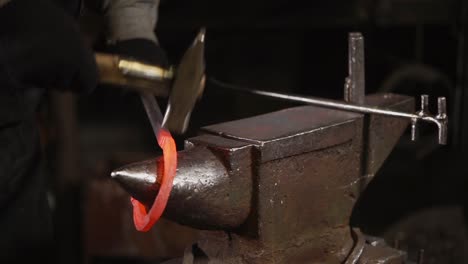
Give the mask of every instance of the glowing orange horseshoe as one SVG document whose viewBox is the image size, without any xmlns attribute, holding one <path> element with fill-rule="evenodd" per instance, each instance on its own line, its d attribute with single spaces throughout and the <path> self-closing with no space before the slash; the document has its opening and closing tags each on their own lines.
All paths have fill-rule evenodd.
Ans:
<svg viewBox="0 0 468 264">
<path fill-rule="evenodd" d="M 133 217 L 135 228 L 139 231 L 145 232 L 149 231 L 154 224 L 159 220 L 166 207 L 169 196 L 172 189 L 174 177 L 175 177 L 177 165 L 177 151 L 175 143 L 169 131 L 162 129 L 161 128 L 156 140 L 163 151 L 164 171 L 160 188 L 153 204 L 148 213 L 145 206 L 131 196 L 131 202 L 133 206 Z"/>
</svg>

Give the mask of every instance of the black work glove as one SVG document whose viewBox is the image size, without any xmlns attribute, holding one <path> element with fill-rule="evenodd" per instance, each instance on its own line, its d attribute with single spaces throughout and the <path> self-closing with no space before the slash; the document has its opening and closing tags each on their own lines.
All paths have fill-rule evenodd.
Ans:
<svg viewBox="0 0 468 264">
<path fill-rule="evenodd" d="M 164 51 L 158 44 L 150 40 L 139 38 L 141 39 L 132 39 L 128 40 L 120 41 L 107 47 L 107 51 L 111 53 L 120 55 L 127 58 L 136 60 L 164 68 L 168 68 L 169 66 L 168 60 Z"/>
<path fill-rule="evenodd" d="M 23 87 L 33 86 L 45 88 L 68 89 L 79 92 L 89 92 L 96 86 L 98 74 L 93 52 L 85 44 L 73 19 L 49 0 L 13 0 L 0 8 L 0 63 L 8 72 L 8 76 Z"/>
</svg>

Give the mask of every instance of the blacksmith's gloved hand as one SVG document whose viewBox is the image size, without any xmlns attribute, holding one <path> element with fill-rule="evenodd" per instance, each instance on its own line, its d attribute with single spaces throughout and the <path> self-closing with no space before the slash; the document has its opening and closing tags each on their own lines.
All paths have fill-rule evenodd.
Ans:
<svg viewBox="0 0 468 264">
<path fill-rule="evenodd" d="M 98 74 L 94 57 L 92 50 L 86 46 L 72 17 L 68 15 L 61 9 L 53 4 L 51 0 L 12 0 L 0 8 L 0 64 L 7 69 L 9 76 L 24 87 L 32 86 L 44 88 L 69 89 L 78 92 L 88 93 L 96 86 Z"/>
</svg>

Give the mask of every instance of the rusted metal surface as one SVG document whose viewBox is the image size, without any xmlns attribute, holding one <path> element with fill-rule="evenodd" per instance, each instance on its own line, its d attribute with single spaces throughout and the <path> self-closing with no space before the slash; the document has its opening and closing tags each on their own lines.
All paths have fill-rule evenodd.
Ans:
<svg viewBox="0 0 468 264">
<path fill-rule="evenodd" d="M 261 162 L 265 162 L 300 154 L 344 143 L 350 140 L 356 133 L 353 121 L 362 116 L 357 114 L 311 106 L 301 106 L 244 119 L 219 124 L 205 127 L 201 129 L 202 132 L 219 135 L 223 137 L 249 142 L 257 146 L 260 151 L 258 154 Z M 329 132 L 334 130 L 334 134 Z M 338 128 L 340 132 L 336 131 Z"/>
<path fill-rule="evenodd" d="M 378 115 L 370 115 L 368 119 L 368 124 L 365 128 L 365 134 L 367 137 L 364 152 L 366 158 L 364 175 L 370 177 L 374 175 L 382 165 L 385 160 L 391 152 L 401 136 L 411 121 L 403 119 Z M 413 98 L 406 96 L 394 94 L 374 94 L 366 97 L 366 104 L 376 106 L 383 107 L 394 110 L 408 112 L 414 111 L 415 103 Z"/>
<path fill-rule="evenodd" d="M 354 183 L 359 177 L 362 120 L 360 115 L 336 111 L 329 111 L 315 107 L 292 108 L 260 117 L 266 117 L 265 123 L 270 124 L 262 135 L 251 130 L 250 138 L 262 139 L 259 149 L 261 158 L 256 173 L 256 201 L 254 206 L 257 210 L 255 217 L 248 220 L 255 222 L 255 234 L 260 242 L 270 250 L 273 258 L 281 263 L 293 263 L 305 256 L 321 261 L 337 261 L 345 256 L 323 255 L 322 251 L 339 252 L 345 246 L 351 246 L 348 223 L 355 196 Z M 244 130 L 240 129 L 228 135 L 240 137 Z M 253 124 L 240 122 L 236 125 L 246 128 Z M 218 131 L 228 131 L 222 124 L 217 127 Z M 314 115 L 313 121 L 306 122 Z M 258 124 L 259 120 L 253 120 Z"/>
<path fill-rule="evenodd" d="M 333 124 L 350 122 L 360 115 L 310 106 L 302 106 L 268 114 L 206 127 L 201 130 L 204 132 L 217 134 L 222 136 L 251 142 L 260 148 L 261 162 L 281 158 L 285 156 L 292 155 L 323 148 L 324 146 L 342 143 L 350 139 L 354 132 L 350 126 L 340 126 L 341 134 L 338 136 L 323 129 Z M 364 176 L 371 177 L 376 173 L 390 153 L 409 124 L 409 120 L 379 115 L 369 115 L 364 134 L 366 138 L 364 148 L 365 161 Z M 366 97 L 364 101 L 367 105 L 405 112 L 414 111 L 415 106 L 414 99 L 408 96 L 393 94 L 374 94 Z M 286 148 L 276 142 L 281 139 L 288 144 L 290 148 Z M 280 136 L 273 139 L 269 133 L 273 132 Z M 335 113 L 342 113 L 338 119 Z"/>
<path fill-rule="evenodd" d="M 334 255 L 345 247 L 351 246 L 352 239 L 349 232 L 348 222 L 357 194 L 355 187 L 359 177 L 360 154 L 361 140 L 357 133 L 354 133 L 355 137 L 345 143 L 327 147 L 318 151 L 313 151 L 272 161 L 262 164 L 258 172 L 258 211 L 257 222 L 259 240 L 273 251 L 275 260 L 281 260 L 280 263 L 298 263 L 298 256 L 306 256 L 319 262 L 342 262 L 346 255 Z M 359 119 L 355 124 L 355 130 L 362 129 L 362 123 Z M 342 133 L 338 126 L 333 131 L 337 137 Z M 330 254 L 322 254 L 326 251 L 334 252 Z"/>
</svg>

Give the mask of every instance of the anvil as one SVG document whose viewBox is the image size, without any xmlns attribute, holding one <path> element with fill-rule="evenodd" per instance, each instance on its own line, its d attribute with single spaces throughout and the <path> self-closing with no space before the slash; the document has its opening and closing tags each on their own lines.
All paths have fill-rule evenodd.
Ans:
<svg viewBox="0 0 468 264">
<path fill-rule="evenodd" d="M 179 223 L 203 230 L 197 244 L 187 250 L 184 258 L 169 263 L 404 263 L 405 254 L 382 243 L 370 243 L 357 228 L 350 226 L 349 220 L 354 206 L 359 195 L 380 167 L 409 124 L 409 120 L 372 114 L 366 115 L 314 106 L 301 106 L 248 118 L 204 127 L 197 136 L 186 140 L 184 150 L 179 152 L 178 168 L 173 188 L 164 216 Z M 128 165 L 113 172 L 112 177 L 135 198 L 150 206 L 158 192 L 158 166 L 162 166 L 162 157 Z M 410 97 L 393 94 L 374 94 L 364 97 L 365 104 L 401 111 L 414 111 L 414 100 Z"/>
</svg>

